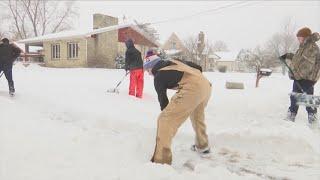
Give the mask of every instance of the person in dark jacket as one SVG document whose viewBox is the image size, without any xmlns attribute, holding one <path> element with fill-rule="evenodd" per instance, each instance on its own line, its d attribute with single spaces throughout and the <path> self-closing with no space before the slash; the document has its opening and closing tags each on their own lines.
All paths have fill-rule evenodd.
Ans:
<svg viewBox="0 0 320 180">
<path fill-rule="evenodd" d="M 144 82 L 143 59 L 142 61 L 142 59 L 141 52 L 135 48 L 134 44 L 132 39 L 128 39 L 125 43 L 125 44 L 127 48 L 125 55 L 125 69 L 126 71 L 130 71 L 130 80 L 129 91 L 129 95 L 135 96 L 139 98 L 142 98 Z"/>
<path fill-rule="evenodd" d="M 6 38 L 2 39 L 2 44 L 0 44 L 0 73 L 3 72 L 8 82 L 9 89 L 9 93 L 10 95 L 14 95 L 15 92 L 14 83 L 12 76 L 12 71 L 13 63 L 20 54 L 21 52 L 20 48 L 16 47 L 14 44 L 10 44 L 8 39 Z"/>
<path fill-rule="evenodd" d="M 206 128 L 204 115 L 204 111 L 211 95 L 211 83 L 203 76 L 201 67 L 191 62 L 180 61 L 174 59 L 166 61 L 162 60 L 159 58 L 155 58 L 154 61 L 149 61 L 144 64 L 144 69 L 154 76 L 154 83 L 155 89 L 158 95 L 158 99 L 160 104 L 161 112 L 158 118 L 157 132 L 156 145 L 153 156 L 151 160 L 152 162 L 164 164 L 171 164 L 172 160 L 171 145 L 172 139 L 175 135 L 178 129 L 186 119 L 190 116 L 193 128 L 196 134 L 195 144 L 191 146 L 191 150 L 196 151 L 202 156 L 206 156 L 210 154 L 210 150 Z M 177 90 L 176 94 L 171 98 L 170 103 L 167 96 L 167 89 L 172 89 Z"/>
</svg>

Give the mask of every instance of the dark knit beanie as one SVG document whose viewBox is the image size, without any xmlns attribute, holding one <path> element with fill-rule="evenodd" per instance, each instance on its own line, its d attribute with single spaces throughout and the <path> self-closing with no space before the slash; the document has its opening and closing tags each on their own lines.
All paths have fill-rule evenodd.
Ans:
<svg viewBox="0 0 320 180">
<path fill-rule="evenodd" d="M 313 33 L 312 32 L 309 28 L 305 27 L 301 29 L 300 29 L 297 34 L 296 36 L 299 37 L 304 37 L 304 38 L 309 36 Z"/>
<path fill-rule="evenodd" d="M 147 58 L 151 56 L 155 54 L 154 53 L 153 50 L 148 50 L 146 55 L 146 59 Z"/>
</svg>

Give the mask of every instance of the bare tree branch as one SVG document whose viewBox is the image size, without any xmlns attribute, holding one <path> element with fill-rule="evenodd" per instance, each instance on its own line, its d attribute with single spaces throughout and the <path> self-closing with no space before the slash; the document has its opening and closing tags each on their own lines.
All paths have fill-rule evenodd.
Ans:
<svg viewBox="0 0 320 180">
<path fill-rule="evenodd" d="M 11 12 L 15 27 L 16 27 L 16 29 L 20 36 L 20 38 L 24 38 L 22 34 L 22 32 L 20 28 L 19 17 L 18 19 L 17 11 L 18 13 L 17 7 L 18 9 L 17 5 L 17 1 L 15 1 L 15 5 L 12 1 L 13 0 L 9 0 L 8 2 L 8 6 Z"/>
<path fill-rule="evenodd" d="M 228 51 L 228 47 L 226 43 L 224 41 L 218 40 L 220 41 L 217 41 L 214 43 L 212 49 L 213 47 L 213 51 L 217 52 L 222 51 Z"/>
<path fill-rule="evenodd" d="M 139 28 L 141 29 L 147 34 L 155 41 L 158 41 L 159 39 L 159 34 L 157 30 L 148 23 L 140 23 L 136 20 L 134 20 L 134 21 Z"/>
<path fill-rule="evenodd" d="M 14 35 L 18 35 L 17 37 L 20 39 L 42 35 L 47 34 L 45 33 L 59 32 L 59 31 L 71 28 L 72 21 L 70 20 L 77 15 L 73 2 L 67 2 L 44 0 L 7 0 L 7 3 L 1 3 L 10 10 L 10 20 L 12 27 Z"/>
</svg>

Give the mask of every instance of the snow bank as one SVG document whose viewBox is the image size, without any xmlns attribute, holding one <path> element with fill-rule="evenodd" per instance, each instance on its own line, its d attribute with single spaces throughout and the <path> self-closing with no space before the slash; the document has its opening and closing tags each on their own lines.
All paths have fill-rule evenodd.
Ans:
<svg viewBox="0 0 320 180">
<path fill-rule="evenodd" d="M 156 121 L 160 109 L 152 82 L 153 78 L 146 74 L 144 96 L 142 100 L 127 95 L 128 79 L 121 85 L 120 94 L 107 93 L 106 90 L 115 86 L 125 73 L 123 70 L 91 69 L 67 69 L 45 68 L 33 64 L 27 67 L 18 63 L 14 68 L 14 76 L 17 94 L 13 99 L 8 96 L 6 79 L 0 78 L 0 152 L 1 156 L 0 165 L 0 179 L 11 180 L 67 180 L 71 179 L 84 180 L 93 179 L 97 180 L 112 179 L 116 180 L 183 179 L 300 179 L 320 179 L 320 133 L 309 129 L 306 125 L 307 117 L 305 110 L 301 108 L 295 123 L 283 121 L 288 107 L 291 84 L 288 78 L 276 73 L 267 78 L 261 79 L 260 88 L 254 88 L 255 74 L 225 73 L 204 73 L 213 84 L 213 95 L 208 105 L 206 116 L 209 137 L 213 152 L 212 159 L 201 159 L 189 149 L 195 137 L 189 120 L 183 124 L 173 142 L 173 166 L 154 164 L 149 162 L 155 145 Z M 224 88 L 225 82 L 231 80 L 243 82 L 246 86 L 246 90 L 228 90 Z M 191 170 L 183 165 L 187 162 L 192 162 L 195 169 Z M 170 96 L 175 92 L 169 91 Z"/>
</svg>

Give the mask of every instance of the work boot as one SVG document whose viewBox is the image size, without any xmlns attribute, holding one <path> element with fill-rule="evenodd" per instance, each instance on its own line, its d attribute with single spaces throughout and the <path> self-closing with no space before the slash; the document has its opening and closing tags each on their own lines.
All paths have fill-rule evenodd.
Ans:
<svg viewBox="0 0 320 180">
<path fill-rule="evenodd" d="M 295 120 L 297 113 L 293 112 L 292 112 L 289 110 L 288 109 L 286 120 L 288 121 L 295 122 Z"/>
<path fill-rule="evenodd" d="M 196 152 L 199 153 L 200 156 L 203 157 L 210 157 L 211 151 L 209 146 L 205 148 L 201 149 L 197 148 L 196 145 L 192 145 L 191 148 L 191 150 Z"/>
<path fill-rule="evenodd" d="M 315 113 L 309 113 L 308 116 L 308 125 L 311 129 L 315 129 L 318 121 L 317 114 Z"/>
<path fill-rule="evenodd" d="M 12 96 L 14 96 L 15 92 L 15 88 L 12 86 L 10 86 L 9 89 L 9 94 Z"/>
</svg>

